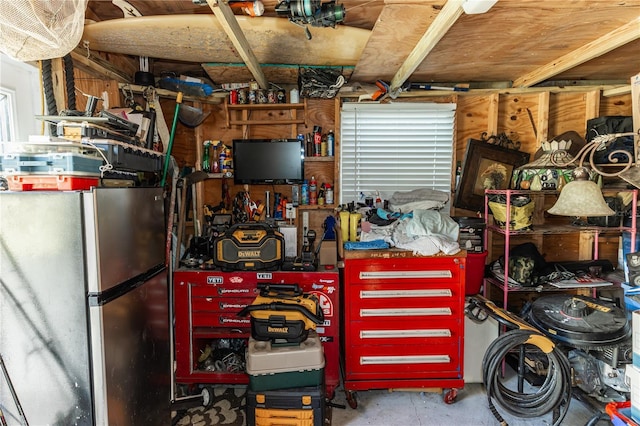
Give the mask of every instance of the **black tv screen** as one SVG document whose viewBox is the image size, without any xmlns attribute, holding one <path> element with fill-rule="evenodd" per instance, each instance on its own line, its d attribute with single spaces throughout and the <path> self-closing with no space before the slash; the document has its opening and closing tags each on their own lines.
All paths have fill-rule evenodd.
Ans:
<svg viewBox="0 0 640 426">
<path fill-rule="evenodd" d="M 304 147 L 303 142 L 296 139 L 235 139 L 233 143 L 233 156 L 234 182 L 240 184 L 290 184 L 303 182 L 304 176 Z"/>
</svg>

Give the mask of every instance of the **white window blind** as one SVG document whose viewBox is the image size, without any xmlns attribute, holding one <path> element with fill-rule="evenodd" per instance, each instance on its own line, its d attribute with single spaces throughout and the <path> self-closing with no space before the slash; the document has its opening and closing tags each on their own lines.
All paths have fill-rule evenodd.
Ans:
<svg viewBox="0 0 640 426">
<path fill-rule="evenodd" d="M 371 104 L 353 103 L 344 103 L 341 112 L 341 133 L 340 144 L 341 150 L 340 179 L 341 189 L 340 204 L 359 200 L 360 194 L 373 195 L 378 191 L 383 197 L 389 197 L 394 191 L 407 191 L 419 188 L 427 188 L 450 192 L 451 185 L 455 114 L 456 104 L 417 103 Z"/>
</svg>

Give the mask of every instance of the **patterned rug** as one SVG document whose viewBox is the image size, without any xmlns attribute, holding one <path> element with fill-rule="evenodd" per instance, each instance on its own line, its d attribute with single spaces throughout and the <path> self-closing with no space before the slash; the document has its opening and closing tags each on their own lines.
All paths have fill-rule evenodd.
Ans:
<svg viewBox="0 0 640 426">
<path fill-rule="evenodd" d="M 178 412 L 171 423 L 175 426 L 212 426 L 216 425 L 237 426 L 247 426 L 246 403 L 246 388 L 241 387 L 235 388 L 212 387 L 214 393 L 212 402 L 208 408 L 201 406 L 191 408 L 183 412 Z M 324 425 L 331 425 L 331 406 L 325 406 L 325 418 Z"/>
<path fill-rule="evenodd" d="M 172 424 L 179 426 L 209 426 L 216 425 L 239 426 L 246 426 L 246 388 L 219 388 L 215 387 L 214 390 L 213 400 L 208 409 L 202 406 L 192 408 L 187 410 L 186 413 L 178 413 L 177 416 L 183 416 L 177 421 Z"/>
</svg>

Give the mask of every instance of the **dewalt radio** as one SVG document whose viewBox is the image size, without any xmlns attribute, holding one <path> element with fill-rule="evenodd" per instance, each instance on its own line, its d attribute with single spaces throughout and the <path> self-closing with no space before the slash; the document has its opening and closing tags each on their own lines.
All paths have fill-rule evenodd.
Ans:
<svg viewBox="0 0 640 426">
<path fill-rule="evenodd" d="M 251 305 L 246 306 L 237 315 L 242 316 L 251 315 L 251 335 L 255 340 L 266 341 L 284 340 L 288 343 L 300 343 L 306 339 L 310 330 L 316 330 L 316 325 L 324 323 L 324 316 L 317 297 L 313 294 L 303 292 L 297 284 L 281 284 L 259 283 L 257 288 L 260 292 Z"/>
<path fill-rule="evenodd" d="M 214 264 L 225 271 L 242 270 L 275 270 L 280 267 L 284 259 L 284 238 L 281 233 L 268 225 L 263 223 L 243 223 L 231 226 L 225 233 L 214 240 Z"/>
</svg>

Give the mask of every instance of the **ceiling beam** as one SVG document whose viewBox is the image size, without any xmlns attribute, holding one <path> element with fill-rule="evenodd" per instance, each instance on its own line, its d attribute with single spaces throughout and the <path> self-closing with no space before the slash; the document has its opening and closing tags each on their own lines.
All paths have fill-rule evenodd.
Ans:
<svg viewBox="0 0 640 426">
<path fill-rule="evenodd" d="M 208 5 L 212 10 L 219 22 L 241 57 L 262 89 L 268 89 L 269 85 L 267 80 L 262 71 L 259 63 L 238 23 L 232 10 L 228 3 L 228 0 L 207 0 Z"/>
<path fill-rule="evenodd" d="M 432 23 L 398 70 L 391 81 L 389 89 L 389 93 L 397 93 L 404 83 L 424 60 L 427 56 L 463 13 L 462 4 L 464 0 L 448 0 Z"/>
<path fill-rule="evenodd" d="M 131 77 L 122 71 L 113 66 L 111 63 L 95 55 L 87 54 L 87 50 L 80 47 L 77 47 L 70 53 L 75 66 L 90 74 L 115 80 L 120 83 L 130 83 L 133 81 Z"/>
<path fill-rule="evenodd" d="M 632 21 L 616 29 L 593 41 L 588 43 L 569 53 L 564 55 L 545 65 L 514 80 L 513 87 L 529 87 L 581 64 L 600 56 L 637 39 L 640 38 L 640 16 Z"/>
</svg>

